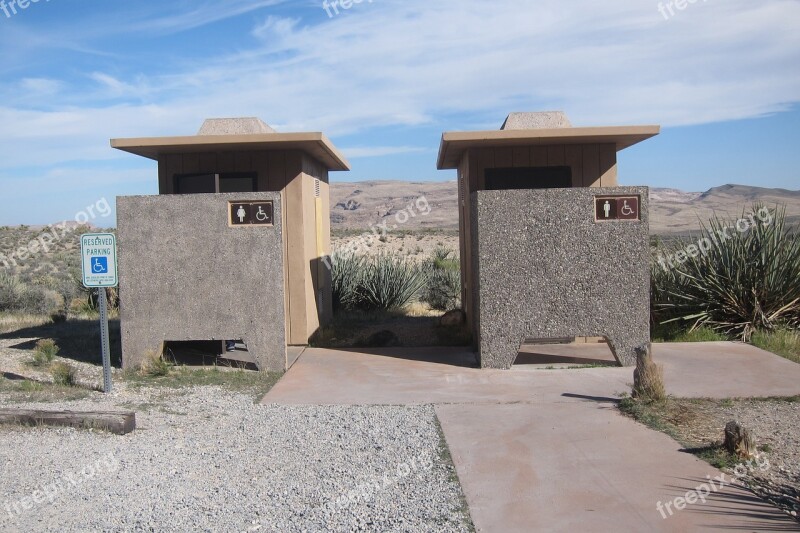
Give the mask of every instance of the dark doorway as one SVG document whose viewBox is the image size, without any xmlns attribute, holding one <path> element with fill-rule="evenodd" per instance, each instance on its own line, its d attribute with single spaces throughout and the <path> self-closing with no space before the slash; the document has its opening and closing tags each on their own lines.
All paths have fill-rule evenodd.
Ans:
<svg viewBox="0 0 800 533">
<path fill-rule="evenodd" d="M 257 192 L 257 173 L 224 173 L 222 174 L 179 174 L 174 177 L 175 183 L 174 189 L 176 194 L 228 193 L 251 192 Z"/>
<path fill-rule="evenodd" d="M 563 188 L 572 188 L 572 177 L 571 166 L 553 166 L 551 167 L 532 167 L 498 168 L 486 169 L 485 174 L 486 181 L 485 190 L 507 190 L 530 189 Z"/>
</svg>

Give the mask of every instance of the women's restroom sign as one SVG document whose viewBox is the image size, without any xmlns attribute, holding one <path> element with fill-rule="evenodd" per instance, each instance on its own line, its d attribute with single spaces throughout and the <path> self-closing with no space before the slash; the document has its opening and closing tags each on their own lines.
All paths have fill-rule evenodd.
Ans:
<svg viewBox="0 0 800 533">
<path fill-rule="evenodd" d="M 604 196 L 602 197 L 595 197 L 595 221 L 599 222 L 606 221 L 627 220 L 640 221 L 640 200 L 639 196 Z"/>
<path fill-rule="evenodd" d="M 247 201 L 243 202 L 229 202 L 229 221 L 231 226 L 268 225 L 273 225 L 274 207 L 271 201 Z"/>
</svg>

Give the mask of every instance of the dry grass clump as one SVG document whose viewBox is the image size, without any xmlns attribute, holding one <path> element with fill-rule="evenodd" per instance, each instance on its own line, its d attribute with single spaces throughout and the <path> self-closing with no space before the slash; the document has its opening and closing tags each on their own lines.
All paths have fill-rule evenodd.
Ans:
<svg viewBox="0 0 800 533">
<path fill-rule="evenodd" d="M 160 377 L 169 375 L 172 368 L 173 364 L 168 361 L 164 358 L 163 354 L 157 351 L 151 350 L 146 353 L 145 357 L 140 366 L 140 372 L 143 376 L 152 377 Z"/>
<path fill-rule="evenodd" d="M 63 362 L 57 362 L 52 364 L 50 370 L 55 384 L 63 386 L 73 386 L 76 384 L 77 370 L 70 364 Z"/>
</svg>

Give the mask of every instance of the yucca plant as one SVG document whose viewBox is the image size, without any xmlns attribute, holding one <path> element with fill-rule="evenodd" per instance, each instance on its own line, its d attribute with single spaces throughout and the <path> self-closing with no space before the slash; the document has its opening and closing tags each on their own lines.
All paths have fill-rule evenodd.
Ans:
<svg viewBox="0 0 800 533">
<path fill-rule="evenodd" d="M 12 311 L 17 310 L 19 304 L 27 288 L 18 277 L 10 275 L 4 272 L 0 272 L 0 311 Z"/>
<path fill-rule="evenodd" d="M 422 269 L 403 258 L 395 257 L 385 254 L 381 254 L 365 262 L 362 275 L 356 289 L 357 296 L 356 307 L 367 311 L 400 309 L 415 299 L 426 282 L 427 277 Z"/>
<path fill-rule="evenodd" d="M 759 213 L 759 217 L 743 215 L 739 222 L 749 220 L 747 231 L 737 228 L 736 222 L 715 217 L 710 220 L 708 225 L 702 225 L 700 238 L 696 241 L 677 243 L 659 253 L 668 252 L 673 259 L 678 252 L 690 250 L 697 253 L 684 253 L 678 261 L 666 262 L 662 260 L 653 264 L 652 302 L 655 321 L 662 323 L 682 322 L 692 330 L 704 325 L 747 342 L 754 331 L 769 330 L 782 326 L 797 329 L 800 325 L 800 235 L 787 227 L 785 221 L 785 208 L 768 209 L 757 203 L 753 208 L 753 213 Z"/>
<path fill-rule="evenodd" d="M 430 259 L 425 262 L 424 266 L 428 279 L 427 284 L 423 291 L 422 299 L 434 309 L 445 311 L 451 310 L 460 306 L 461 292 L 461 277 L 459 257 L 451 250 L 444 248 L 438 248 L 433 251 Z"/>
<path fill-rule="evenodd" d="M 346 253 L 333 253 L 331 261 L 332 295 L 332 302 L 334 311 L 347 310 L 354 310 L 358 305 L 358 288 L 361 282 L 366 261 L 366 257 L 350 252 Z"/>
</svg>

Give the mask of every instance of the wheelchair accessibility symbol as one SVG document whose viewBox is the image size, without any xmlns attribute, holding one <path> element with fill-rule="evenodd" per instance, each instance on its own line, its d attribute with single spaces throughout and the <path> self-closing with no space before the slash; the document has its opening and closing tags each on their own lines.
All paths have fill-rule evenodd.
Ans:
<svg viewBox="0 0 800 533">
<path fill-rule="evenodd" d="M 620 211 L 621 215 L 626 216 L 630 216 L 634 214 L 634 210 L 628 205 L 628 200 L 624 200 L 624 204 Z"/>
<path fill-rule="evenodd" d="M 91 258 L 91 267 L 92 273 L 97 274 L 108 274 L 108 257 L 96 256 Z"/>
</svg>

